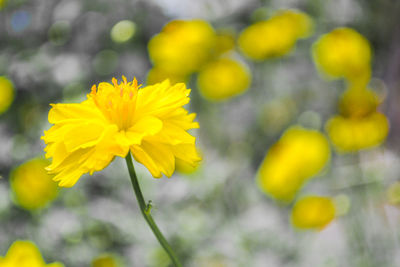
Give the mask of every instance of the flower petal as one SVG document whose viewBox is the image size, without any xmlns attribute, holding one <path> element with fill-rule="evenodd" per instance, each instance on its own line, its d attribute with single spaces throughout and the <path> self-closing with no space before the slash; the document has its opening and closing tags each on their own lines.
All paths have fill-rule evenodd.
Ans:
<svg viewBox="0 0 400 267">
<path fill-rule="evenodd" d="M 169 113 L 174 111 L 179 108 L 188 103 L 190 99 L 189 100 L 190 89 L 186 89 L 185 84 L 181 83 L 176 84 L 171 87 L 169 80 L 165 80 L 164 82 L 142 88 L 138 92 L 137 105 L 135 114 L 140 114 L 140 116 L 151 115 L 161 118 L 168 116 Z"/>
<path fill-rule="evenodd" d="M 160 131 L 163 127 L 163 124 L 161 120 L 155 117 L 151 116 L 145 116 L 135 123 L 135 125 L 128 129 L 126 133 L 126 137 L 128 138 L 131 145 L 136 144 L 140 144 L 143 138 L 143 137 L 148 136 L 154 135 Z"/>
<path fill-rule="evenodd" d="M 101 112 L 95 105 L 92 100 L 86 100 L 81 103 L 77 104 L 76 103 L 72 104 L 51 104 L 52 107 L 48 115 L 48 119 L 51 124 L 55 124 L 63 122 L 70 120 L 96 120 L 105 121 L 105 118 Z"/>
<path fill-rule="evenodd" d="M 175 158 L 169 146 L 159 143 L 143 141 L 141 145 L 135 145 L 131 147 L 131 151 L 135 160 L 143 164 L 149 170 L 153 177 L 158 178 L 162 177 L 162 173 L 169 177 L 172 176 L 175 169 Z"/>
</svg>

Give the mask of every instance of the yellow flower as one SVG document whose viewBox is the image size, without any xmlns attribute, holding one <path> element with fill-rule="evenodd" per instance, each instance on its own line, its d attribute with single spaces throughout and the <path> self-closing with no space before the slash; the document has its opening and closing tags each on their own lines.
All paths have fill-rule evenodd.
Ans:
<svg viewBox="0 0 400 267">
<path fill-rule="evenodd" d="M 175 167 L 175 157 L 194 165 L 200 160 L 195 147 L 195 138 L 189 134 L 187 130 L 200 127 L 197 122 L 193 122 L 195 114 L 190 114 L 182 107 L 190 101 L 189 95 L 190 91 L 182 84 L 170 85 L 168 80 L 157 84 L 140 88 L 135 78 L 132 82 L 127 82 L 125 76 L 120 84 L 114 77 L 112 83 L 100 83 L 97 89 L 95 85 L 85 101 L 75 104 L 53 104 L 48 116 L 50 123 L 54 124 L 42 137 L 47 145 L 45 149 L 47 158 L 53 157 L 52 164 L 46 168 L 51 173 L 57 174 L 53 179 L 59 182 L 59 186 L 72 187 L 83 174 L 102 170 L 112 161 L 115 156 L 125 157 L 130 150 L 135 159 L 147 167 L 154 178 L 162 177 L 162 173 L 169 177 L 173 174 Z"/>
<path fill-rule="evenodd" d="M 161 32 L 153 37 L 148 44 L 149 55 L 154 65 L 170 72 L 185 75 L 190 74 L 200 69 L 209 59 L 211 55 L 211 52 L 215 45 L 215 33 L 210 24 L 202 20 L 190 20 L 186 21 L 182 20 L 174 20 L 165 25 Z"/>
<path fill-rule="evenodd" d="M 11 104 L 14 99 L 14 87 L 11 81 L 6 78 L 7 77 L 1 76 L 0 77 L 0 114 L 5 113 L 3 112 L 7 111 Z M 1 4 L 0 2 L 0 6 L 1 8 Z"/>
<path fill-rule="evenodd" d="M 268 20 L 258 22 L 244 29 L 240 35 L 238 41 L 239 46 L 244 55 L 254 60 L 265 60 L 273 57 L 277 57 L 285 55 L 293 49 L 297 40 L 300 38 L 306 38 L 311 34 L 313 26 L 311 18 L 304 13 L 294 10 L 284 10 L 278 12 Z"/>
<path fill-rule="evenodd" d="M 216 55 L 220 55 L 233 50 L 235 47 L 235 36 L 234 32 L 230 31 L 227 29 L 220 29 L 219 31 L 218 29 L 215 39 L 215 51 Z"/>
<path fill-rule="evenodd" d="M 28 241 L 15 241 L 11 246 L 8 251 L 5 257 L 0 257 L 0 267 L 63 267 L 64 265 L 57 262 L 49 264 L 46 264 L 41 255 L 39 250 L 32 242 Z"/>
<path fill-rule="evenodd" d="M 39 209 L 44 207 L 58 196 L 58 188 L 56 183 L 52 180 L 53 176 L 48 174 L 45 168 L 49 163 L 49 161 L 41 158 L 36 158 L 22 164 L 12 171 L 10 184 L 14 194 L 16 202 L 22 207 L 29 210 Z"/>
<path fill-rule="evenodd" d="M 331 78 L 345 78 L 352 82 L 356 82 L 363 86 L 367 84 L 370 78 L 371 70 L 370 64 L 371 58 L 371 49 L 368 40 L 356 31 L 349 28 L 338 28 L 322 36 L 313 46 L 312 52 L 314 60 L 320 72 L 326 74 Z"/>
<path fill-rule="evenodd" d="M 207 64 L 199 73 L 197 83 L 201 94 L 207 99 L 217 101 L 225 100 L 245 92 L 249 87 L 251 79 L 251 76 L 249 71 L 245 65 L 233 59 L 223 57 Z"/>
<path fill-rule="evenodd" d="M 161 82 L 167 79 L 169 79 L 172 84 L 179 83 L 187 83 L 190 77 L 189 75 L 171 72 L 167 69 L 163 69 L 159 67 L 152 67 L 154 68 L 150 69 L 147 75 L 147 84 L 153 84 Z"/>
<path fill-rule="evenodd" d="M 339 102 L 339 106 L 340 114 L 345 117 L 349 117 L 356 118 L 364 117 L 376 111 L 377 108 L 381 101 L 376 93 L 368 89 L 356 87 L 357 88 L 350 88 L 344 92 Z"/>
<path fill-rule="evenodd" d="M 325 136 L 316 130 L 308 130 L 297 126 L 289 128 L 283 135 L 280 140 L 271 147 L 266 156 L 258 172 L 257 181 L 261 190 L 275 199 L 285 202 L 290 202 L 306 181 L 321 171 L 328 161 L 330 157 L 330 151 L 329 144 Z"/>
<path fill-rule="evenodd" d="M 92 261 L 92 267 L 116 267 L 121 266 L 118 259 L 114 256 L 111 254 L 103 254 L 96 258 Z"/>
<path fill-rule="evenodd" d="M 351 87 L 347 90 L 346 90 L 340 100 L 339 105 L 340 115 L 337 115 L 328 120 L 325 127 L 332 142 L 338 151 L 345 152 L 351 152 L 373 147 L 382 143 L 388 135 L 389 127 L 389 123 L 385 115 L 377 111 L 377 108 L 381 101 L 376 93 L 368 89 L 361 87 Z"/>
<path fill-rule="evenodd" d="M 349 118 L 341 116 L 334 116 L 326 123 L 326 129 L 333 144 L 335 145 L 336 149 L 342 152 L 352 152 L 377 146 L 383 142 L 387 136 L 389 129 L 389 123 L 384 114 L 378 112 L 374 112 L 369 115 L 361 118 Z"/>
<path fill-rule="evenodd" d="M 298 228 L 303 229 L 322 229 L 330 223 L 335 217 L 335 207 L 334 203 L 331 198 L 318 196 L 306 196 L 299 200 L 294 206 L 292 210 L 291 219 L 293 225 Z"/>
</svg>

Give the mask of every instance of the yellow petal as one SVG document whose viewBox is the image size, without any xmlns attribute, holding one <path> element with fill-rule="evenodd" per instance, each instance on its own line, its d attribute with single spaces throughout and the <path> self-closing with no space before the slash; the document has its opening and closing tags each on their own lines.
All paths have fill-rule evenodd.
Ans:
<svg viewBox="0 0 400 267">
<path fill-rule="evenodd" d="M 87 100 L 79 104 L 52 104 L 52 107 L 48 115 L 48 119 L 51 124 L 54 124 L 62 122 L 66 120 L 93 120 L 97 119 L 103 122 L 105 119 L 101 112 L 97 109 L 93 102 L 89 100 Z"/>
<path fill-rule="evenodd" d="M 182 83 L 173 85 L 171 86 L 168 80 L 164 81 L 164 82 L 142 88 L 138 93 L 137 106 L 135 114 L 140 114 L 140 116 L 149 116 L 147 115 L 155 116 L 161 119 L 168 115 L 171 112 L 181 107 L 189 102 L 189 98 L 190 90 L 186 88 L 185 84 Z"/>
<path fill-rule="evenodd" d="M 67 151 L 71 152 L 77 149 L 90 147 L 96 145 L 99 141 L 100 138 L 104 132 L 104 126 L 97 123 L 89 122 L 80 124 L 74 125 L 74 127 L 70 129 L 65 133 L 64 137 L 65 141 L 64 143 Z"/>
<path fill-rule="evenodd" d="M 143 141 L 140 146 L 136 145 L 132 146 L 131 151 L 135 159 L 136 160 L 146 166 L 149 170 L 153 177 L 158 178 L 162 177 L 162 173 L 169 177 L 172 175 L 175 169 L 175 159 L 173 154 L 168 146 L 160 143 L 158 143 Z"/>
<path fill-rule="evenodd" d="M 145 116 L 141 118 L 126 132 L 126 136 L 131 142 L 131 144 L 140 144 L 143 137 L 150 135 L 154 135 L 159 132 L 160 132 L 163 127 L 163 122 L 159 119 L 153 116 Z"/>
</svg>

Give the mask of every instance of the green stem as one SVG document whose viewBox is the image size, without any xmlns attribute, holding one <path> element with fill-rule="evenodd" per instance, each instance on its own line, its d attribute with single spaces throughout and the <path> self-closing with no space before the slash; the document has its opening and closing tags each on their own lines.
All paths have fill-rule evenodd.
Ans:
<svg viewBox="0 0 400 267">
<path fill-rule="evenodd" d="M 178 267 L 182 267 L 182 266 L 178 259 L 173 250 L 157 226 L 152 217 L 150 213 L 151 206 L 150 204 L 146 205 L 146 203 L 142 194 L 138 181 L 132 160 L 131 153 L 129 152 L 125 159 L 127 164 L 131 180 L 135 194 L 137 200 L 142 214 L 148 224 L 161 245 L 169 256 L 174 266 Z"/>
</svg>

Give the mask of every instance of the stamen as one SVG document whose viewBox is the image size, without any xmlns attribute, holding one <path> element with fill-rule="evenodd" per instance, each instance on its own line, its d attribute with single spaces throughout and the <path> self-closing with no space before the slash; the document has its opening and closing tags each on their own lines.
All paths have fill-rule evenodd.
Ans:
<svg viewBox="0 0 400 267">
<path fill-rule="evenodd" d="M 91 95 L 96 95 L 96 85 L 93 85 L 91 89 Z"/>
<path fill-rule="evenodd" d="M 118 86 L 118 82 L 116 78 L 114 77 L 113 76 L 112 81 L 113 85 L 117 88 Z"/>
<path fill-rule="evenodd" d="M 111 91 L 107 90 L 96 90 L 96 86 L 94 85 L 91 90 L 92 91 L 90 95 L 93 100 L 95 104 L 101 111 L 109 121 L 117 125 L 120 130 L 124 130 L 128 128 L 132 125 L 134 111 L 135 111 L 136 100 L 137 90 L 138 84 L 136 78 L 131 82 L 128 82 L 125 76 L 121 76 L 123 81 L 119 83 L 116 78 L 112 78 L 112 83 L 114 88 L 115 89 Z"/>
</svg>

